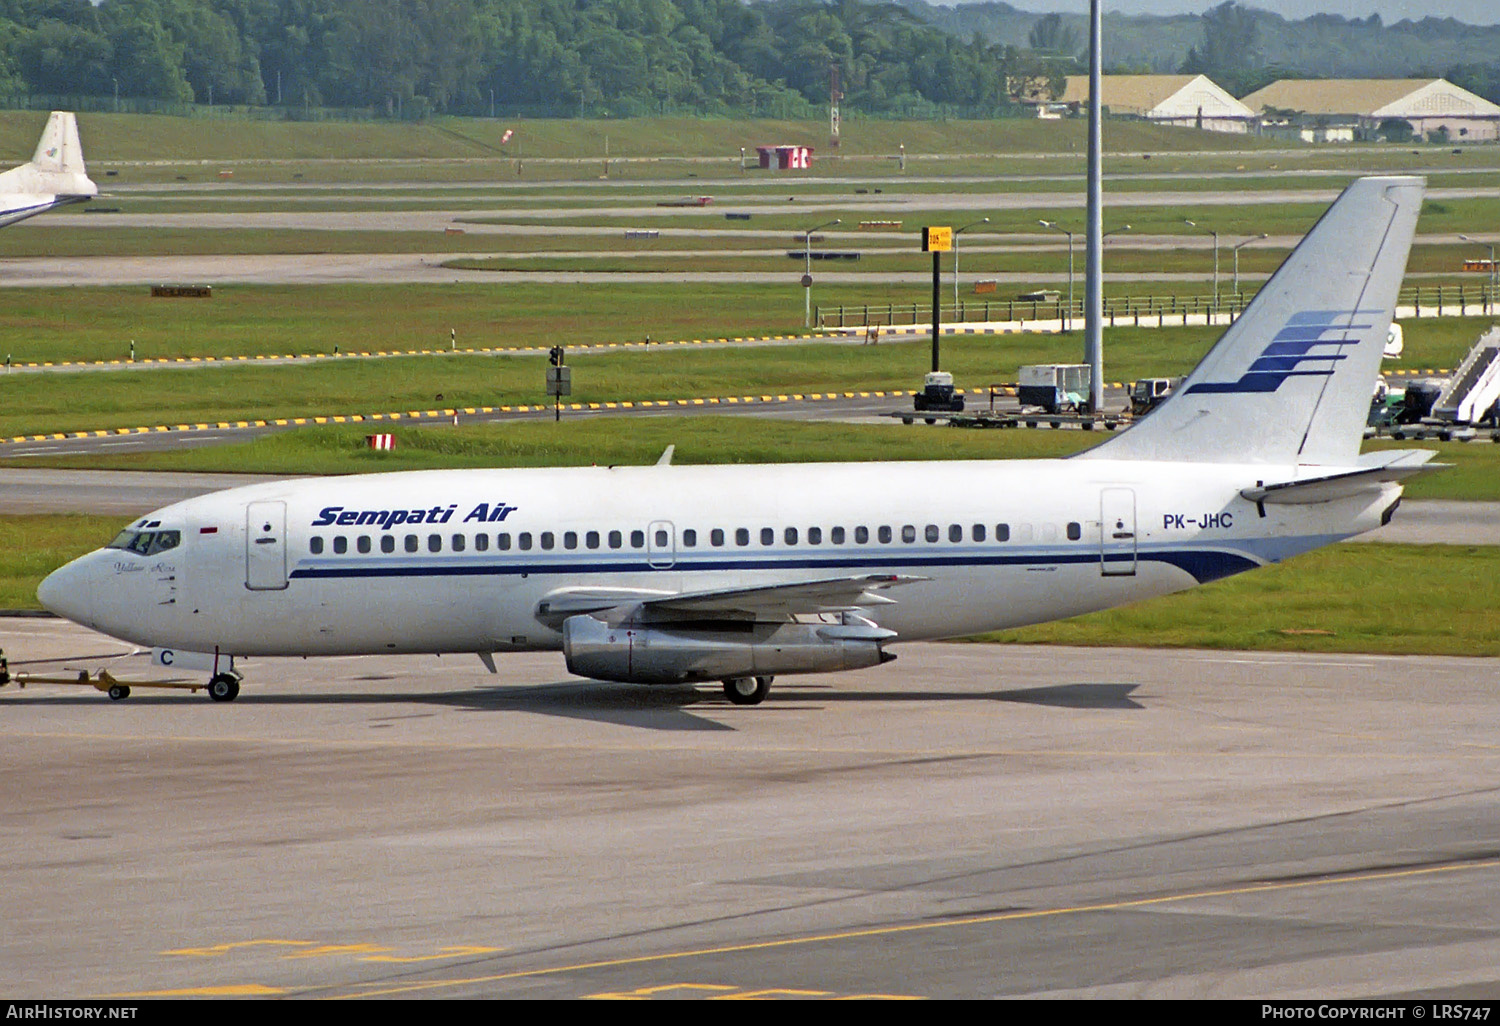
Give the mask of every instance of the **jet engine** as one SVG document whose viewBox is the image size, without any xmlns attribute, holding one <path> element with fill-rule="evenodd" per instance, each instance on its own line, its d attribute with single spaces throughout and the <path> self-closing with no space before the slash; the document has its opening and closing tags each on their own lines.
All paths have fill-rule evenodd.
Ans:
<svg viewBox="0 0 1500 1026">
<path fill-rule="evenodd" d="M 856 614 L 846 613 L 835 623 L 758 622 L 733 620 L 630 623 L 611 625 L 589 614 L 571 616 L 563 623 L 563 649 L 569 671 L 581 676 L 628 683 L 669 684 L 866 668 L 896 659 L 880 647 L 897 635 Z"/>
</svg>

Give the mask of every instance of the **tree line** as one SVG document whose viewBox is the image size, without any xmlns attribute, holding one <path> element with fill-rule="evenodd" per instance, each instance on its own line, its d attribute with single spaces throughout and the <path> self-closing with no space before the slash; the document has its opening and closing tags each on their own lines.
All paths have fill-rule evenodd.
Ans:
<svg viewBox="0 0 1500 1026">
<path fill-rule="evenodd" d="M 826 107 L 835 68 L 846 107 L 863 112 L 921 115 L 951 110 L 995 114 L 1013 105 L 1026 84 L 1059 84 L 1072 59 L 1030 48 L 955 37 L 893 3 L 857 0 L 301 0 L 0 0 L 0 95 L 25 93 L 297 108 L 354 107 L 413 118 L 435 112 L 624 115 L 681 112 L 803 117 Z"/>
<path fill-rule="evenodd" d="M 0 0 L 0 96 L 101 97 L 105 102 L 239 105 L 278 108 L 288 117 L 313 108 L 350 108 L 413 119 L 436 113 L 554 116 L 623 116 L 669 113 L 811 118 L 826 110 L 835 75 L 846 112 L 906 116 L 992 116 L 1019 112 L 1021 101 L 1058 95 L 1066 75 L 1081 72 L 1087 30 L 1076 16 L 1028 14 L 1000 2 L 934 8 L 923 0 L 236 0 Z M 1390 55 L 1457 54 L 1460 61 L 1430 70 L 1492 99 L 1500 99 L 1500 32 L 1432 18 L 1392 25 L 1320 15 L 1295 23 L 1227 1 L 1199 16 L 1170 18 L 1111 16 L 1107 23 L 1106 66 L 1115 71 L 1202 71 L 1240 96 L 1279 76 L 1359 73 L 1340 62 L 1346 54 L 1384 63 L 1370 75 L 1400 74 Z M 1132 63 L 1135 37 L 1151 36 L 1151 63 Z"/>
</svg>

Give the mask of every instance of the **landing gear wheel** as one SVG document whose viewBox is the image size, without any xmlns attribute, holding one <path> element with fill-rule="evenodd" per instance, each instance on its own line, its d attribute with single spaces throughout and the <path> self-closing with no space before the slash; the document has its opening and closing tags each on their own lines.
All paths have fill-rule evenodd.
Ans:
<svg viewBox="0 0 1500 1026">
<path fill-rule="evenodd" d="M 109 699 L 117 701 L 122 700 L 129 697 L 131 693 L 130 687 L 118 684 L 114 684 L 109 687 L 107 692 Z"/>
<path fill-rule="evenodd" d="M 211 679 L 207 689 L 210 697 L 216 702 L 231 702 L 239 695 L 240 686 L 239 680 L 230 674 L 218 674 Z"/>
<path fill-rule="evenodd" d="M 738 705 L 759 705 L 766 697 L 774 678 L 770 676 L 745 677 L 726 679 L 724 683 L 725 694 L 731 703 Z"/>
</svg>

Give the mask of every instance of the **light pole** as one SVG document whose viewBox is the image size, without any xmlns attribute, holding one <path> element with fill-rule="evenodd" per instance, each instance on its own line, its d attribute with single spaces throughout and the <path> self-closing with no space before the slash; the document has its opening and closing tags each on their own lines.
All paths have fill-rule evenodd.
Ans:
<svg viewBox="0 0 1500 1026">
<path fill-rule="evenodd" d="M 958 309 L 958 292 L 959 286 L 958 277 L 959 267 L 958 236 L 967 230 L 990 222 L 990 218 L 986 217 L 956 229 L 953 233 L 953 249 L 954 261 L 953 265 L 954 275 L 954 311 Z"/>
<path fill-rule="evenodd" d="M 1486 246 L 1490 254 L 1490 288 L 1485 305 L 1487 311 L 1494 304 L 1496 296 L 1497 276 L 1497 271 L 1495 259 L 1496 255 L 1496 249 L 1494 243 L 1484 243 L 1463 234 L 1459 234 L 1458 238 L 1463 241 Z"/>
<path fill-rule="evenodd" d="M 1217 307 L 1219 292 L 1219 233 L 1211 229 L 1204 228 L 1199 229 L 1212 235 L 1214 251 L 1214 266 L 1213 291 L 1215 308 Z M 1199 227 L 1196 222 L 1184 218 L 1184 223 L 1195 228 Z"/>
<path fill-rule="evenodd" d="M 805 248 L 805 272 L 802 284 L 804 288 L 805 298 L 805 312 L 804 327 L 809 328 L 811 323 L 810 304 L 811 275 L 810 270 L 810 246 L 812 234 L 820 229 L 833 226 L 841 223 L 841 219 L 835 219 L 808 229 L 804 234 Z"/>
<path fill-rule="evenodd" d="M 1262 233 L 1257 236 L 1240 242 L 1232 247 L 1234 259 L 1233 278 L 1233 291 L 1237 302 L 1240 295 L 1239 266 L 1239 253 L 1240 249 L 1254 242 L 1266 239 L 1268 237 L 1266 233 Z"/>
<path fill-rule="evenodd" d="M 1052 230 L 1065 234 L 1068 241 L 1068 296 L 1067 313 L 1064 319 L 1063 328 L 1064 332 L 1070 330 L 1074 306 L 1074 249 L 1073 245 L 1074 233 L 1060 226 L 1055 222 L 1043 220 L 1038 220 L 1039 224 Z"/>
</svg>

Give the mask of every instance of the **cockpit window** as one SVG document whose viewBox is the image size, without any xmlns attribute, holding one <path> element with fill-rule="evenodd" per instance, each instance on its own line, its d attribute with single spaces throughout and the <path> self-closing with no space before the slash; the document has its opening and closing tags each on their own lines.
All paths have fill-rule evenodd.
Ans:
<svg viewBox="0 0 1500 1026">
<path fill-rule="evenodd" d="M 178 547 L 181 540 L 181 532 L 174 530 L 152 531 L 124 530 L 106 548 L 121 549 L 143 556 L 152 555 Z"/>
</svg>

